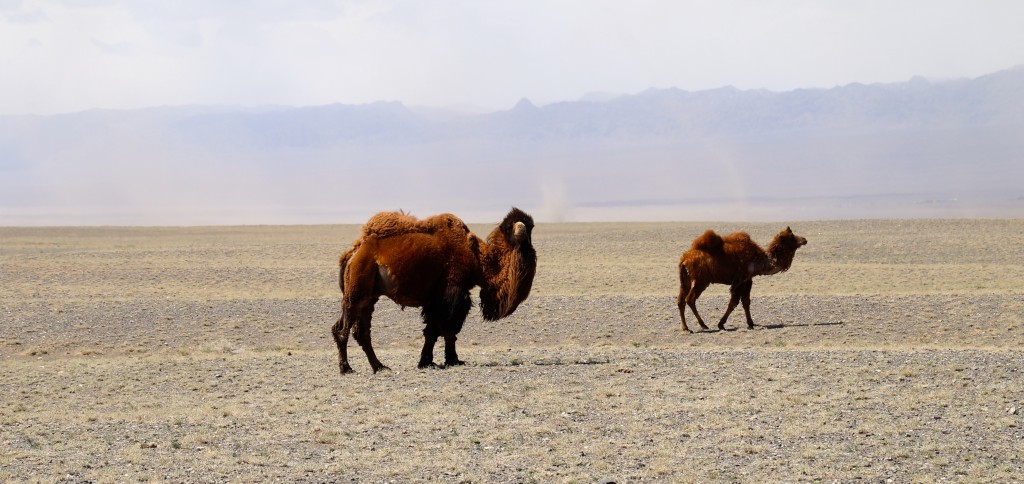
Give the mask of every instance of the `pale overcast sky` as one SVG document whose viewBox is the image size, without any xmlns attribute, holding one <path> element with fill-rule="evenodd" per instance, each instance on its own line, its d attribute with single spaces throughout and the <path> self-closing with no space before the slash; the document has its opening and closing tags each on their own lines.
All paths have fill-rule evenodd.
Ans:
<svg viewBox="0 0 1024 484">
<path fill-rule="evenodd" d="M 651 87 L 698 90 L 725 86 L 779 90 L 863 83 L 905 81 L 915 74 L 933 78 L 973 77 L 1024 64 L 1024 2 L 971 0 L 855 1 L 689 1 L 517 0 L 513 1 L 371 0 L 359 1 L 65 0 L 0 0 L 0 114 L 48 114 L 98 108 L 129 108 L 182 104 L 273 105 L 357 104 L 391 99 L 418 106 L 474 106 L 493 109 L 509 108 L 522 96 L 538 104 L 577 99 L 589 92 L 635 93 Z"/>
</svg>

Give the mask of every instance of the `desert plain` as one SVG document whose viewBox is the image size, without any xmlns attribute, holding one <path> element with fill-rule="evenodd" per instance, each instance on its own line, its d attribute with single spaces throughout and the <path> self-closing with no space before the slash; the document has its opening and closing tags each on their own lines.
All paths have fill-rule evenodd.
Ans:
<svg viewBox="0 0 1024 484">
<path fill-rule="evenodd" d="M 355 374 L 340 376 L 330 327 L 340 314 L 336 258 L 357 236 L 359 225 L 308 226 L 0 228 L 0 482 L 267 482 L 805 482 L 1024 482 L 1024 221 L 1019 218 L 753 223 L 605 223 L 537 224 L 532 238 L 540 261 L 530 297 L 510 319 L 486 323 L 474 307 L 458 340 L 464 367 L 417 370 L 422 327 L 418 311 L 381 299 L 372 324 L 376 353 L 392 370 L 374 374 L 354 341 L 349 344 Z M 809 240 L 787 273 L 754 279 L 751 312 L 759 328 L 748 331 L 738 308 L 724 330 L 683 334 L 675 301 L 678 257 L 703 230 L 746 230 L 762 245 L 786 225 Z M 727 287 L 714 285 L 697 303 L 712 328 L 728 300 Z M 474 223 L 473 231 L 484 236 L 492 227 Z"/>
</svg>

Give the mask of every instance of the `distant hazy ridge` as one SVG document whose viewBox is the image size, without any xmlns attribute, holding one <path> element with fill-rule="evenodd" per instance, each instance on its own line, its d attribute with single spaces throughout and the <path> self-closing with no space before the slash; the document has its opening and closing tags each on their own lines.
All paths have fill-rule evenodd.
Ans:
<svg viewBox="0 0 1024 484">
<path fill-rule="evenodd" d="M 1024 69 L 1017 68 L 970 80 L 930 81 L 915 78 L 909 82 L 776 92 L 727 88 L 696 92 L 655 88 L 635 95 L 588 97 L 583 101 L 536 106 L 525 99 L 508 111 L 471 115 L 386 102 L 364 105 L 246 108 L 211 106 L 164 107 L 124 111 L 96 110 L 59 116 L 0 116 L 0 225 L 72 224 L 314 223 L 359 222 L 376 210 L 404 208 L 420 215 L 441 211 L 457 212 L 474 221 L 488 221 L 514 204 L 536 212 L 542 220 L 847 218 L 869 216 L 1024 216 Z"/>
</svg>

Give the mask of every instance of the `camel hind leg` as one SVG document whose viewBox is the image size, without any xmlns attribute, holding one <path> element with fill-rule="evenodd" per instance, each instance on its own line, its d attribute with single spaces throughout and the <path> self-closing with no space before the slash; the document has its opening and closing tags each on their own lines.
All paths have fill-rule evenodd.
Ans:
<svg viewBox="0 0 1024 484">
<path fill-rule="evenodd" d="M 347 346 L 351 327 L 346 322 L 343 314 L 332 327 L 332 334 L 338 348 L 339 354 L 339 368 L 342 375 L 353 371 L 348 361 Z"/>
<path fill-rule="evenodd" d="M 694 314 L 700 327 L 705 330 L 709 329 L 707 325 L 705 324 L 696 307 L 696 302 L 705 289 L 709 286 L 709 283 L 695 279 L 692 282 L 690 291 L 686 295 L 686 301 L 691 310 Z"/>
<path fill-rule="evenodd" d="M 372 345 L 371 330 L 371 323 L 375 300 L 371 303 L 357 311 L 358 317 L 352 326 L 355 338 L 360 345 L 366 356 L 373 372 L 376 373 L 381 370 L 386 370 L 390 368 L 382 364 L 376 356 Z"/>
<path fill-rule="evenodd" d="M 680 287 L 677 299 L 677 305 L 679 310 L 682 326 L 682 330 L 685 332 L 692 333 L 693 331 L 688 328 L 685 316 L 686 298 L 691 288 L 691 283 L 689 275 L 685 266 L 680 262 L 679 269 Z"/>
<path fill-rule="evenodd" d="M 371 333 L 371 320 L 375 301 L 371 300 L 368 305 L 360 308 L 352 308 L 348 301 L 343 302 L 342 315 L 332 328 L 332 333 L 339 351 L 339 368 L 342 375 L 353 371 L 348 361 L 347 346 L 350 333 L 354 333 L 355 338 L 363 350 L 374 373 L 384 369 L 390 369 L 379 361 L 372 346 Z"/>
<path fill-rule="evenodd" d="M 348 361 L 347 346 L 351 330 L 350 320 L 345 319 L 345 312 L 344 308 L 345 304 L 344 297 L 346 292 L 345 285 L 345 277 L 346 267 L 354 252 L 354 248 L 345 252 L 341 257 L 339 261 L 339 286 L 343 295 L 342 300 L 342 313 L 332 328 L 332 335 L 338 348 L 339 354 L 339 368 L 342 375 L 353 372 L 353 371 Z"/>
<path fill-rule="evenodd" d="M 342 261 L 342 273 L 343 279 L 340 285 L 344 293 L 342 301 L 342 317 L 344 321 L 339 338 L 339 352 L 345 347 L 341 343 L 346 341 L 347 331 L 351 330 L 365 354 L 374 373 L 388 368 L 379 361 L 372 346 L 371 332 L 372 316 L 379 294 L 376 287 L 378 268 L 372 256 L 372 245 L 365 241 L 360 247 L 367 248 L 345 256 Z"/>
</svg>

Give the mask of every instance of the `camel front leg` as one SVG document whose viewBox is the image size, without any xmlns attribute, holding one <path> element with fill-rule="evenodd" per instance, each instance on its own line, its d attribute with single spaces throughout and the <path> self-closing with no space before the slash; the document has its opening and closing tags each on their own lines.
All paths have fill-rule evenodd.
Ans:
<svg viewBox="0 0 1024 484">
<path fill-rule="evenodd" d="M 725 330 L 724 326 L 731 313 L 739 303 L 740 297 L 739 289 L 740 285 L 733 285 L 730 289 L 730 300 L 726 309 L 718 325 L 718 330 Z"/>
<path fill-rule="evenodd" d="M 455 344 L 457 337 L 455 333 L 449 333 L 444 334 L 445 346 L 445 366 L 454 366 L 465 365 L 464 361 L 460 360 L 457 354 Z"/>
<path fill-rule="evenodd" d="M 434 325 L 428 323 L 424 330 L 424 345 L 421 351 L 421 356 L 417 366 L 421 369 L 425 368 L 436 367 L 432 360 L 433 354 L 433 349 L 439 336 L 437 329 Z"/>
<path fill-rule="evenodd" d="M 740 293 L 743 307 L 746 317 L 748 329 L 754 329 L 755 325 L 751 317 L 749 308 L 750 306 L 750 297 L 752 286 L 752 280 L 746 283 L 741 289 Z"/>
<path fill-rule="evenodd" d="M 424 308 L 423 315 L 428 327 L 433 333 L 432 339 L 428 338 L 432 348 L 439 335 L 443 336 L 445 341 L 445 366 L 456 366 L 465 364 L 458 356 L 456 349 L 457 335 L 461 330 L 472 304 L 469 295 L 469 291 L 457 286 L 453 286 L 446 289 L 443 297 L 433 304 Z M 423 354 L 426 355 L 426 347 Z M 421 363 L 426 360 L 421 359 Z"/>
</svg>

